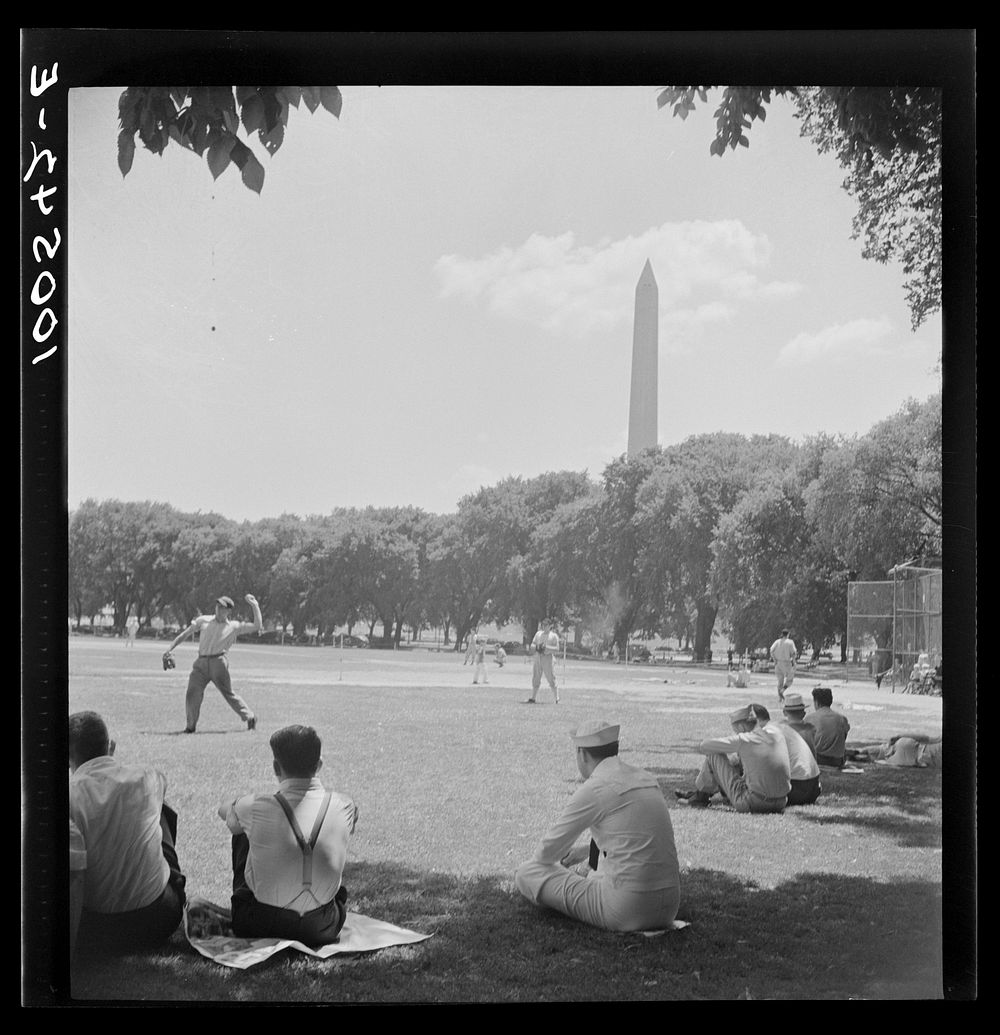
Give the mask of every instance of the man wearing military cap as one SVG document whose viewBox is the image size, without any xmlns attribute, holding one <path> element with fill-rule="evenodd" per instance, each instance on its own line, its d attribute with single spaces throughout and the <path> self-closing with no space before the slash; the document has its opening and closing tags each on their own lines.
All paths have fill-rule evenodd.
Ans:
<svg viewBox="0 0 1000 1035">
<path fill-rule="evenodd" d="M 774 813 L 784 811 L 791 788 L 789 755 L 785 741 L 779 730 L 766 722 L 759 722 L 752 704 L 731 712 L 729 719 L 734 732 L 729 736 L 705 740 L 696 749 L 706 757 L 696 778 L 694 791 L 676 791 L 678 798 L 686 799 L 691 806 L 703 807 L 709 804 L 714 794 L 719 793 L 739 813 Z"/>
<path fill-rule="evenodd" d="M 571 734 L 583 783 L 572 796 L 562 814 L 546 834 L 534 856 L 517 869 L 514 880 L 519 891 L 536 904 L 554 909 L 582 922 L 607 930 L 630 931 L 667 928 L 676 916 L 680 898 L 679 867 L 670 815 L 656 779 L 649 773 L 618 758 L 620 726 L 602 721 L 584 724 Z M 598 866 L 582 875 L 571 868 L 588 858 L 588 846 L 574 844 L 587 829 L 597 850 Z"/>
</svg>

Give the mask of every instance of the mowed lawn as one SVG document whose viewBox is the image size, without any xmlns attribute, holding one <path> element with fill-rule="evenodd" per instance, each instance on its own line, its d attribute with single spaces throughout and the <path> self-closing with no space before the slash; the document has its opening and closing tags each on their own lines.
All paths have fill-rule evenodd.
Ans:
<svg viewBox="0 0 1000 1035">
<path fill-rule="evenodd" d="M 177 670 L 161 671 L 162 644 L 71 637 L 69 709 L 94 709 L 106 717 L 121 760 L 155 766 L 168 775 L 168 800 L 180 814 L 178 849 L 190 893 L 227 906 L 231 882 L 229 833 L 216 813 L 221 800 L 276 789 L 267 737 L 283 724 L 315 725 L 324 741 L 324 782 L 356 800 L 361 813 L 345 878 L 351 909 L 434 936 L 416 945 L 319 962 L 289 951 L 245 973 L 204 961 L 178 933 L 160 954 L 77 963 L 72 994 L 81 1000 L 249 1002 L 506 1002 L 708 999 L 908 999 L 941 997 L 941 779 L 939 771 L 866 766 L 864 774 L 823 773 L 824 793 L 817 804 L 775 816 L 741 816 L 721 807 L 693 811 L 675 802 L 673 790 L 690 786 L 701 757 L 693 749 L 703 737 L 729 733 L 728 711 L 755 699 L 780 716 L 771 676 L 755 676 L 749 690 L 726 689 L 725 669 L 558 661 L 561 704 L 543 684 L 536 706 L 525 705 L 531 665 L 514 655 L 502 670 L 489 660 L 489 686 L 475 686 L 460 654 L 420 649 L 394 651 L 239 645 L 230 654 L 234 683 L 260 717 L 257 731 L 250 734 L 212 686 L 208 688 L 197 735 L 184 735 L 184 691 L 194 649 L 189 643 L 176 650 Z M 671 809 L 682 872 L 682 931 L 651 938 L 590 930 L 523 901 L 513 887 L 513 870 L 528 857 L 579 781 L 568 733 L 581 721 L 599 718 L 621 723 L 622 758 L 656 774 Z M 850 744 L 870 743 L 904 730 L 941 731 L 942 699 L 894 694 L 832 668 L 806 673 L 794 686 L 805 695 L 822 680 L 851 722 Z"/>
</svg>

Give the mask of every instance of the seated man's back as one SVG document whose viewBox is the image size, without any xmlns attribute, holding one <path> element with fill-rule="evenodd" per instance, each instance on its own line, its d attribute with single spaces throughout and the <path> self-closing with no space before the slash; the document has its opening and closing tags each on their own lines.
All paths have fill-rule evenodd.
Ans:
<svg viewBox="0 0 1000 1035">
<path fill-rule="evenodd" d="M 330 902 L 340 887 L 347 856 L 348 841 L 353 830 L 357 811 L 352 800 L 332 791 L 330 801 L 317 839 L 311 852 L 311 883 L 303 886 L 303 853 L 287 816 L 273 793 L 247 796 L 234 801 L 231 815 L 237 822 L 226 821 L 233 833 L 245 832 L 249 843 L 245 872 L 248 884 L 258 901 L 302 913 Z M 301 833 L 308 839 L 327 794 L 318 777 L 304 780 L 288 779 L 281 782 L 279 790 L 291 808 Z"/>
<path fill-rule="evenodd" d="M 87 849 L 84 908 L 103 913 L 123 912 L 147 906 L 161 894 L 169 876 L 169 866 L 162 853 L 160 817 L 166 785 L 165 777 L 157 771 L 122 765 L 110 756 L 90 760 L 79 768 L 70 778 L 70 815 L 79 830 Z"/>
<path fill-rule="evenodd" d="M 71 913 L 80 920 L 74 936 L 83 948 L 99 950 L 132 950 L 154 946 L 166 940 L 178 926 L 183 915 L 185 878 L 180 869 L 175 848 L 177 814 L 165 803 L 166 777 L 154 769 L 122 764 L 113 757 L 115 746 L 101 717 L 92 711 L 69 716 L 70 782 L 69 787 L 71 890 Z"/>
<path fill-rule="evenodd" d="M 250 794 L 221 804 L 218 812 L 232 834 L 233 885 L 232 906 L 233 931 L 238 937 L 287 937 L 313 946 L 336 942 L 346 918 L 346 890 L 342 881 L 349 839 L 355 828 L 358 808 L 350 798 L 325 789 L 317 774 L 323 764 L 320 739 L 314 728 L 298 725 L 278 729 L 270 739 L 274 772 L 279 782 L 277 794 Z"/>
</svg>

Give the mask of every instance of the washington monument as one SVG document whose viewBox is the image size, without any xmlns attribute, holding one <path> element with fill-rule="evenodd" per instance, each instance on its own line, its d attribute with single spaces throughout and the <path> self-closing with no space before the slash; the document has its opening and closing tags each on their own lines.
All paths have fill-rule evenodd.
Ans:
<svg viewBox="0 0 1000 1035">
<path fill-rule="evenodd" d="M 643 450 L 657 445 L 658 328 L 658 287 L 648 258 L 635 290 L 635 299 L 627 455 L 630 459 Z"/>
</svg>

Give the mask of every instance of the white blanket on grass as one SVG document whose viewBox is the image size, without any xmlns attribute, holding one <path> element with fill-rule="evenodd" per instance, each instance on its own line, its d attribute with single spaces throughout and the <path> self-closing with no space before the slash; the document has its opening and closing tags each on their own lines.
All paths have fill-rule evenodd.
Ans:
<svg viewBox="0 0 1000 1035">
<path fill-rule="evenodd" d="M 345 923 L 337 943 L 316 948 L 311 948 L 296 940 L 272 938 L 239 938 L 232 935 L 230 911 L 206 900 L 194 897 L 185 906 L 184 929 L 187 940 L 201 954 L 221 965 L 243 970 L 265 961 L 278 952 L 291 948 L 319 959 L 326 959 L 338 954 L 368 952 L 391 946 L 416 943 L 432 937 L 360 914 L 348 911 Z"/>
</svg>

